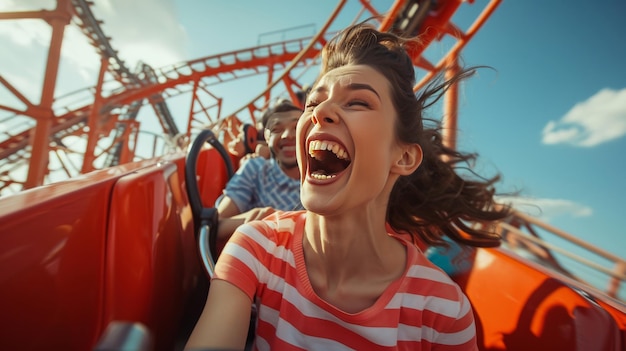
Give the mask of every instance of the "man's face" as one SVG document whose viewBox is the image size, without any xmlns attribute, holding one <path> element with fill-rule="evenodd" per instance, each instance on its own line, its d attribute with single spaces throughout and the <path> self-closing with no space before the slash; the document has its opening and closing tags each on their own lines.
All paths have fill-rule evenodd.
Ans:
<svg viewBox="0 0 626 351">
<path fill-rule="evenodd" d="M 301 111 L 293 110 L 294 111 L 281 112 L 271 115 L 268 121 L 264 134 L 266 140 L 273 156 L 281 167 L 285 169 L 289 169 L 297 167 L 296 154 L 296 141 L 295 136 L 297 122 L 301 114 Z"/>
</svg>

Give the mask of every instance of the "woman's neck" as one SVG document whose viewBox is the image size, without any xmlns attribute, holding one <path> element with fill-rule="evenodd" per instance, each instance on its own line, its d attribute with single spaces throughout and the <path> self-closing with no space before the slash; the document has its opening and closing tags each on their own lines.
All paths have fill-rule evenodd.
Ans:
<svg viewBox="0 0 626 351">
<path fill-rule="evenodd" d="M 347 312 L 353 312 L 370 306 L 380 295 L 388 285 L 403 274 L 406 263 L 406 248 L 397 240 L 386 234 L 385 219 L 378 210 L 375 214 L 360 210 L 352 213 L 332 216 L 324 216 L 308 212 L 303 240 L 303 249 L 310 281 L 316 293 L 326 301 Z M 345 299 L 354 299 L 350 303 Z"/>
</svg>

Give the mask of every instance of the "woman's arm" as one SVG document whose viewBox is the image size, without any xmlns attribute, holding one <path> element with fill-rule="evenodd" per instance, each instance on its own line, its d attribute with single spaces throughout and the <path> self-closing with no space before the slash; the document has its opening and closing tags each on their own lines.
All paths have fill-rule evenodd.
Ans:
<svg viewBox="0 0 626 351">
<path fill-rule="evenodd" d="M 219 279 L 214 279 L 211 283 L 206 303 L 203 311 L 185 347 L 185 350 L 199 349 L 206 348 L 221 349 L 244 350 L 251 314 L 251 307 L 252 301 L 243 291 L 230 283 Z"/>
<path fill-rule="evenodd" d="M 250 221 L 255 220 L 259 220 L 264 218 L 275 212 L 276 210 L 270 207 L 262 207 L 258 208 L 254 208 L 246 212 L 235 215 L 232 217 L 226 218 L 220 217 L 218 228 L 218 239 L 223 240 L 228 240 L 230 237 L 239 226 Z"/>
</svg>

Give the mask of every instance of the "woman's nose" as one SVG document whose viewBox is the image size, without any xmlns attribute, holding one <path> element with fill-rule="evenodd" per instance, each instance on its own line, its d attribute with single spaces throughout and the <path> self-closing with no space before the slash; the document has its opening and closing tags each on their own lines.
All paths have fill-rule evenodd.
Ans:
<svg viewBox="0 0 626 351">
<path fill-rule="evenodd" d="M 337 123 L 339 119 L 337 112 L 335 109 L 335 104 L 328 100 L 326 100 L 315 107 L 311 116 L 311 121 L 312 119 L 313 124 L 328 124 Z"/>
</svg>

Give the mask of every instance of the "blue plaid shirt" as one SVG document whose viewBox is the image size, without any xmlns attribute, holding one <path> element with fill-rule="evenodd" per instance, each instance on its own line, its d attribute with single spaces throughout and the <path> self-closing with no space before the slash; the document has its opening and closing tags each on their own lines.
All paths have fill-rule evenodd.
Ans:
<svg viewBox="0 0 626 351">
<path fill-rule="evenodd" d="M 278 210 L 282 210 L 286 211 L 303 209 L 300 200 L 300 181 L 289 177 L 283 172 L 275 160 L 272 158 L 268 160 L 261 157 L 257 157 L 245 161 L 238 170 L 228 182 L 222 196 L 219 197 L 216 202 L 216 207 L 224 196 L 228 196 L 237 206 L 242 213 L 257 207 L 272 207 Z"/>
</svg>

